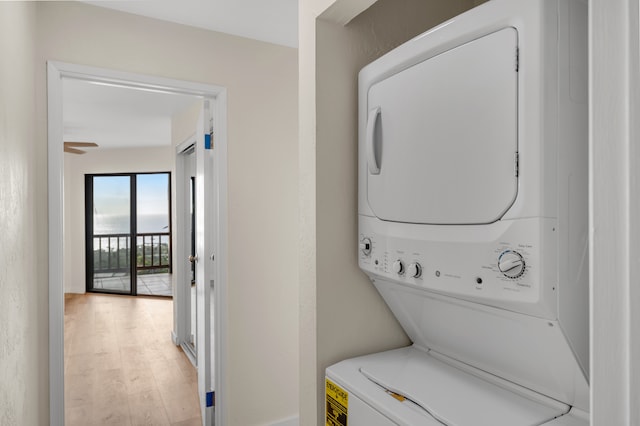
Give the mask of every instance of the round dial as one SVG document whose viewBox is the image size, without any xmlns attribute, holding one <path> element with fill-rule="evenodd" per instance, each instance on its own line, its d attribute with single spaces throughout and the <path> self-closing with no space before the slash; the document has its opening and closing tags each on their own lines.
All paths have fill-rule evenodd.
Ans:
<svg viewBox="0 0 640 426">
<path fill-rule="evenodd" d="M 499 257 L 498 262 L 498 268 L 506 277 L 511 278 L 516 278 L 521 277 L 525 270 L 525 262 L 521 254 L 515 251 L 511 250 L 507 250 L 502 253 Z"/>
<path fill-rule="evenodd" d="M 359 242 L 359 247 L 363 254 L 368 255 L 366 256 L 370 255 L 372 246 L 371 241 L 369 238 L 364 238 Z"/>
<path fill-rule="evenodd" d="M 405 271 L 404 263 L 400 260 L 397 260 L 393 263 L 392 268 L 393 272 L 397 273 L 399 275 L 403 275 Z"/>
<path fill-rule="evenodd" d="M 418 278 L 420 277 L 422 273 L 422 269 L 421 265 L 417 262 L 412 262 L 414 263 L 409 264 L 407 268 L 407 275 L 410 277 L 414 278 Z"/>
</svg>

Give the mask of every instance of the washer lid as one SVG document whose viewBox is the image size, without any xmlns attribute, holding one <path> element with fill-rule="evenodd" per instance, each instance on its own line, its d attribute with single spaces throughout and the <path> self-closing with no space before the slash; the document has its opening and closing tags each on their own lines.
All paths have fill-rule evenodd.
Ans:
<svg viewBox="0 0 640 426">
<path fill-rule="evenodd" d="M 416 64 L 371 86 L 368 92 L 366 123 L 361 123 L 360 130 L 366 133 L 367 159 L 367 199 L 372 210 L 379 219 L 401 222 L 433 224 L 483 224 L 498 221 L 513 203 L 517 194 L 517 113 L 518 97 L 517 30 L 509 27 L 467 43 Z"/>
<path fill-rule="evenodd" d="M 541 424 L 567 412 L 571 407 L 560 403 L 548 405 L 541 402 L 530 399 L 456 368 L 420 350 L 413 348 L 384 354 L 393 356 L 363 357 L 360 363 L 360 372 L 370 380 L 388 391 L 401 396 L 418 405 L 442 424 L 450 426 L 495 426 L 499 425 L 518 426 L 532 426 Z"/>
</svg>

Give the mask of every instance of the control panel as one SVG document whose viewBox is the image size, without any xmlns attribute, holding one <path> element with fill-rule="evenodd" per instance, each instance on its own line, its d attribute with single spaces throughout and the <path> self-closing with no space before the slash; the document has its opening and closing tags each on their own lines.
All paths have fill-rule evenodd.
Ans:
<svg viewBox="0 0 640 426">
<path fill-rule="evenodd" d="M 368 218 L 361 218 L 359 241 L 359 266 L 373 278 L 378 278 L 486 304 L 537 315 L 553 317 L 555 309 L 554 294 L 556 287 L 551 280 L 545 279 L 541 261 L 539 227 L 547 224 L 529 224 L 517 223 L 495 225 L 505 228 L 483 236 L 483 230 L 470 234 L 466 241 L 456 234 L 467 230 L 452 228 L 450 242 L 440 234 L 418 240 L 413 234 L 390 236 L 388 230 L 379 231 L 375 228 L 386 224 L 371 220 L 372 227 L 363 226 Z M 552 234 L 555 229 L 550 223 L 548 233 Z"/>
</svg>

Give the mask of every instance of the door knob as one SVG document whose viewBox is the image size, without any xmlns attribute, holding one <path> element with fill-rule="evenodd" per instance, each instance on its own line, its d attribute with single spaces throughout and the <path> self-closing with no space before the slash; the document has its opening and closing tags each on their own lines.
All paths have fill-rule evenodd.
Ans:
<svg viewBox="0 0 640 426">
<path fill-rule="evenodd" d="M 188 258 L 189 262 L 194 263 L 198 261 L 198 257 L 197 254 L 195 255 L 190 255 Z"/>
</svg>

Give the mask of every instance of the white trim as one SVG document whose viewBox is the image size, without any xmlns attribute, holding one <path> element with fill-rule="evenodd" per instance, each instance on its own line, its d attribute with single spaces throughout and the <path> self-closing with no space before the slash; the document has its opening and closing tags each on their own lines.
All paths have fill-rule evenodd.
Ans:
<svg viewBox="0 0 640 426">
<path fill-rule="evenodd" d="M 64 297 L 63 274 L 63 238 L 64 234 L 63 221 L 63 187 L 64 181 L 63 142 L 62 95 L 62 71 L 52 63 L 47 63 L 48 102 L 48 234 L 49 284 L 49 369 L 50 425 L 57 426 L 64 426 Z"/>
<path fill-rule="evenodd" d="M 591 419 L 594 426 L 607 425 L 627 426 L 640 424 L 640 411 L 636 405 L 640 394 L 640 369 L 637 362 L 640 352 L 640 288 L 638 284 L 640 249 L 640 149 L 637 142 L 640 131 L 640 83 L 637 78 L 640 73 L 639 9 L 637 0 L 590 0 L 589 5 L 590 27 L 590 222 L 591 336 Z"/>
<path fill-rule="evenodd" d="M 214 119 L 217 127 L 215 165 L 216 181 L 218 185 L 218 220 L 216 224 L 218 235 L 216 251 L 218 262 L 215 291 L 215 356 L 216 362 L 214 375 L 216 395 L 215 423 L 221 425 L 226 423 L 225 397 L 226 359 L 224 348 L 226 337 L 227 233 L 227 123 L 226 119 L 227 97 L 225 88 L 217 86 L 65 63 L 48 61 L 47 65 L 48 127 L 48 207 L 49 269 L 49 363 L 50 425 L 64 426 L 64 298 L 63 275 L 63 180 L 64 176 L 63 157 L 62 78 L 75 78 L 103 84 L 131 87 L 146 90 L 186 94 L 215 99 L 216 109 Z"/>
<path fill-rule="evenodd" d="M 176 146 L 176 155 L 178 155 L 182 154 L 196 143 L 196 134 L 192 133 L 189 137 L 185 138 L 183 142 L 182 142 Z"/>
<path fill-rule="evenodd" d="M 226 419 L 226 397 L 227 393 L 225 389 L 227 360 L 226 356 L 227 304 L 228 272 L 227 268 L 228 262 L 228 239 L 227 226 L 228 222 L 227 161 L 228 150 L 227 133 L 227 94 L 225 89 L 218 96 L 213 113 L 214 123 L 218 123 L 218 127 L 214 131 L 215 138 L 214 153 L 214 168 L 218 185 L 216 193 L 218 197 L 217 206 L 225 206 L 218 209 L 217 220 L 214 231 L 218 237 L 216 241 L 218 245 L 213 249 L 217 257 L 216 261 L 219 266 L 215 269 L 217 278 L 213 293 L 214 301 L 214 320 L 215 358 L 214 377 L 215 399 L 215 424 L 223 426 L 227 424 Z"/>
</svg>

